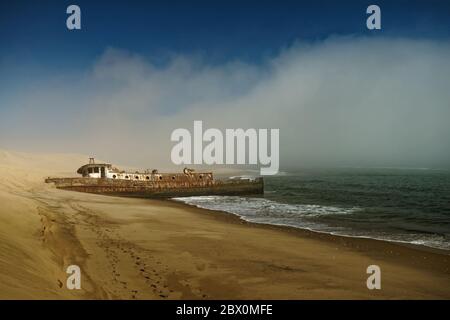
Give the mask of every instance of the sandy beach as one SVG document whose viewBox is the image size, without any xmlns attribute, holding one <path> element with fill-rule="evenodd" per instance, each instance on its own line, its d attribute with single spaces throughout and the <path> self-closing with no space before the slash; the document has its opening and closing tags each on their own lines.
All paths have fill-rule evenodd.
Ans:
<svg viewBox="0 0 450 320">
<path fill-rule="evenodd" d="M 74 176 L 74 171 L 88 159 L 83 155 L 49 155 L 0 151 L 0 299 L 450 299 L 450 256 L 448 252 L 367 239 L 331 236 L 297 229 L 247 223 L 230 214 L 205 210 L 170 201 L 110 197 L 58 190 L 52 185 L 43 183 L 46 176 Z M 366 286 L 366 268 L 370 265 L 379 265 L 382 273 L 382 290 L 368 290 Z M 67 290 L 66 285 L 66 267 L 75 264 L 81 268 L 81 290 Z"/>
</svg>

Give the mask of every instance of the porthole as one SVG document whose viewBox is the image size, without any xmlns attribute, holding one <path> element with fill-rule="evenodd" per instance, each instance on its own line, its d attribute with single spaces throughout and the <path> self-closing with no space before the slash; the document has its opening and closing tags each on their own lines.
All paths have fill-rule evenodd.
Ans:
<svg viewBox="0 0 450 320">
<path fill-rule="evenodd" d="M 164 178 L 161 176 L 159 176 L 159 180 L 162 180 Z"/>
<path fill-rule="evenodd" d="M 128 174 L 126 177 L 125 175 L 125 179 L 129 179 L 129 178 Z"/>
<path fill-rule="evenodd" d="M 146 180 L 150 180 L 150 177 L 148 176 L 146 176 Z"/>
<path fill-rule="evenodd" d="M 118 177 L 115 175 L 112 176 L 114 180 L 115 179 Z"/>
<path fill-rule="evenodd" d="M 135 179 L 138 180 L 139 180 L 139 176 L 135 176 Z"/>
<path fill-rule="evenodd" d="M 175 176 L 172 176 L 172 180 L 175 180 Z"/>
</svg>

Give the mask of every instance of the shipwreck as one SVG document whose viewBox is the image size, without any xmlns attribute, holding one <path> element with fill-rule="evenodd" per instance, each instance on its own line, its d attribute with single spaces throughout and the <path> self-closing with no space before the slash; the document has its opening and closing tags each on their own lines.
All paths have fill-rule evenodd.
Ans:
<svg viewBox="0 0 450 320">
<path fill-rule="evenodd" d="M 262 177 L 238 177 L 215 180 L 212 172 L 197 172 L 192 169 L 186 168 L 180 173 L 160 173 L 156 170 L 149 170 L 142 172 L 128 172 L 118 169 L 107 163 L 96 163 L 94 158 L 90 158 L 89 163 L 80 167 L 77 172 L 82 177 L 73 177 L 59 178 L 49 177 L 44 181 L 47 183 L 54 183 L 58 189 L 106 195 L 131 197 L 146 198 L 165 198 L 189 196 L 228 195 L 240 195 L 263 194 L 264 190 L 264 182 Z"/>
</svg>

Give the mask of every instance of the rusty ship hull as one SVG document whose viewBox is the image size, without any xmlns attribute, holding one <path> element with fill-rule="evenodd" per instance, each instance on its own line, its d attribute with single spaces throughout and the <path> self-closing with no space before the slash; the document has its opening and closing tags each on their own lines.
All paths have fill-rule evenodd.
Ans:
<svg viewBox="0 0 450 320">
<path fill-rule="evenodd" d="M 54 184 L 59 189 L 89 193 L 114 196 L 142 198 L 167 198 L 189 196 L 230 195 L 252 195 L 264 193 L 264 185 L 263 178 L 257 178 L 249 180 L 209 180 L 202 181 L 187 179 L 172 181 L 152 181 L 130 180 L 118 180 L 103 178 L 80 177 L 78 178 L 47 178 L 45 182 Z"/>
</svg>

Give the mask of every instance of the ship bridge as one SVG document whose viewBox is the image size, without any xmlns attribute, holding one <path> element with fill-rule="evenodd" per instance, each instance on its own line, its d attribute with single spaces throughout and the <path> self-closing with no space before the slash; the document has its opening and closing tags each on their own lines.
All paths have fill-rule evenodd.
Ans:
<svg viewBox="0 0 450 320">
<path fill-rule="evenodd" d="M 82 175 L 83 177 L 98 178 L 106 178 L 108 177 L 108 173 L 112 170 L 112 166 L 111 164 L 103 163 L 95 163 L 94 157 L 89 159 L 89 164 L 84 165 L 77 170 L 77 173 Z"/>
</svg>

